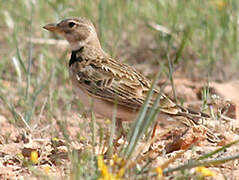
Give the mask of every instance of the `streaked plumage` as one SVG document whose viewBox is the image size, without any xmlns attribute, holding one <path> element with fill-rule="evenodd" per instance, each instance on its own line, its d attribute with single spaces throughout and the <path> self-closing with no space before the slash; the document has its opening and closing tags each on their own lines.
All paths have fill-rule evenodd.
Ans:
<svg viewBox="0 0 239 180">
<path fill-rule="evenodd" d="M 86 107 L 90 107 L 91 105 L 90 99 L 93 99 L 93 107 L 94 111 L 108 118 L 112 117 L 114 105 L 117 101 L 117 105 L 118 105 L 116 118 L 120 121 L 133 121 L 137 112 L 142 105 L 151 87 L 151 81 L 149 80 L 140 73 L 130 66 L 111 58 L 108 54 L 103 51 L 100 44 L 94 27 L 92 23 L 86 19 L 82 18 L 72 18 L 63 20 L 57 24 L 49 24 L 43 27 L 50 31 L 55 32 L 63 36 L 70 44 L 72 51 L 69 67 L 70 77 L 77 92 L 82 102 Z M 177 105 L 165 95 L 161 93 L 160 108 L 161 112 L 159 118 L 166 122 L 168 117 L 173 116 L 185 116 L 193 124 L 197 124 L 196 119 L 208 116 L 190 111 Z M 159 88 L 154 88 L 153 97 L 150 103 L 152 105 L 160 90 Z"/>
</svg>

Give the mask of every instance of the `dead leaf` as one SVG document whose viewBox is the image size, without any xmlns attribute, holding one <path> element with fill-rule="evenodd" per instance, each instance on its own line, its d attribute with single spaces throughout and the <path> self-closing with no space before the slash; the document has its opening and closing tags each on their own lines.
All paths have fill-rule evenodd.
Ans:
<svg viewBox="0 0 239 180">
<path fill-rule="evenodd" d="M 175 137 L 175 138 L 172 143 L 167 144 L 165 148 L 166 152 L 169 153 L 178 150 L 185 150 L 189 148 L 193 145 L 199 145 L 201 146 L 203 141 L 207 139 L 207 134 L 206 136 L 207 131 L 203 128 L 200 127 L 202 126 L 196 126 L 191 128 L 190 128 L 185 131 L 179 136 Z"/>
</svg>

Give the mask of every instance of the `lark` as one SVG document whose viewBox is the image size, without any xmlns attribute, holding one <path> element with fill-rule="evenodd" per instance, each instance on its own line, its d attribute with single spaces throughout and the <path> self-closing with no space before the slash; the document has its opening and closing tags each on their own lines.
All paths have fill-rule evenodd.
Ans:
<svg viewBox="0 0 239 180">
<path fill-rule="evenodd" d="M 111 119 L 114 113 L 114 106 L 117 102 L 116 118 L 119 125 L 123 121 L 131 121 L 135 120 L 137 113 L 144 102 L 149 92 L 152 85 L 152 82 L 131 66 L 122 63 L 110 57 L 102 48 L 97 35 L 94 25 L 88 20 L 84 18 L 68 18 L 70 19 L 65 19 L 55 24 L 49 24 L 43 27 L 50 31 L 58 34 L 64 37 L 69 42 L 71 49 L 71 57 L 69 63 L 69 73 L 74 88 L 81 102 L 87 108 L 92 108 L 94 112 L 99 114 L 107 118 Z M 159 108 L 160 108 L 160 112 L 158 116 L 159 122 L 167 124 L 173 119 L 180 121 L 178 117 L 188 118 L 193 123 L 198 124 L 195 120 L 204 116 L 209 117 L 200 113 L 196 113 L 180 106 L 175 103 L 164 94 L 160 92 L 160 88 L 153 88 L 153 97 L 149 103 L 151 106 L 159 93 L 161 93 Z M 214 138 L 211 132 L 210 136 Z"/>
</svg>

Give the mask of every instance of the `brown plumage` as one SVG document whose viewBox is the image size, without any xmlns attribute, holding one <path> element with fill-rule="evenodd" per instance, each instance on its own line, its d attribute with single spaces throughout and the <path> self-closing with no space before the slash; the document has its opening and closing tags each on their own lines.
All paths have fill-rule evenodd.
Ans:
<svg viewBox="0 0 239 180">
<path fill-rule="evenodd" d="M 113 59 L 106 53 L 103 50 L 98 39 L 97 34 L 93 25 L 90 21 L 84 18 L 72 18 L 63 20 L 57 24 L 49 24 L 43 27 L 50 31 L 58 33 L 68 41 L 71 47 L 72 53 L 69 65 L 70 76 L 74 86 L 83 104 L 87 107 L 91 107 L 91 103 L 90 99 L 93 99 L 93 107 L 94 111 L 108 118 L 112 118 L 113 110 L 116 101 L 118 105 L 116 117 L 119 121 L 133 121 L 139 109 L 142 105 L 151 87 L 151 81 L 147 79 L 147 78 L 130 66 Z M 209 116 L 199 113 L 195 113 L 177 105 L 162 92 L 159 106 L 160 110 L 159 120 L 167 122 L 167 119 L 172 119 L 171 117 L 183 116 L 189 120 L 191 124 L 197 124 L 197 119 Z M 158 87 L 153 90 L 153 97 L 150 103 L 152 105 L 160 90 Z"/>
</svg>

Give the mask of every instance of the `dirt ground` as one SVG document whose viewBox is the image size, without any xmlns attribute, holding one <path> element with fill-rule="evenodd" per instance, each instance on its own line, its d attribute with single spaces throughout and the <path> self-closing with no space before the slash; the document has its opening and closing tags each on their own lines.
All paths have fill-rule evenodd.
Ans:
<svg viewBox="0 0 239 180">
<path fill-rule="evenodd" d="M 76 151 L 79 156 L 81 156 L 82 149 L 86 148 L 90 132 L 89 124 L 85 125 L 85 121 L 91 120 L 79 116 L 78 111 L 71 111 L 65 114 L 65 118 L 56 117 L 55 122 L 40 122 L 34 127 L 27 127 L 23 124 L 14 124 L 9 121 L 9 113 L 1 107 L 0 124 L 0 179 L 40 179 L 46 177 L 53 179 L 64 179 L 71 176 L 71 161 L 69 158 L 69 151 Z M 239 94 L 237 93 L 239 88 L 239 81 L 234 81 L 223 84 L 213 82 L 209 83 L 210 91 L 214 96 L 208 104 L 212 107 L 214 114 L 220 115 L 220 120 L 213 120 L 205 122 L 207 127 L 213 131 L 221 140 L 217 143 L 212 143 L 208 142 L 204 130 L 196 127 L 188 129 L 177 128 L 167 132 L 162 128 L 156 129 L 156 139 L 150 146 L 144 147 L 143 154 L 154 160 L 152 164 L 156 167 L 174 156 L 181 151 L 186 151 L 169 166 L 179 165 L 188 159 L 198 157 L 204 153 L 210 152 L 226 144 L 239 139 Z M 185 99 L 184 106 L 199 110 L 202 101 L 201 92 L 206 83 L 195 83 L 187 79 L 175 78 L 175 86 L 178 99 Z M 235 160 L 210 168 L 216 175 L 213 179 L 239 179 L 239 160 Z M 217 158 L 225 156 L 231 156 L 239 153 L 239 145 L 236 144 L 215 155 L 213 158 Z M 173 98 L 172 93 L 171 85 L 165 86 L 165 93 Z M 106 152 L 106 149 L 96 145 L 96 153 Z M 115 141 L 115 148 L 125 140 L 121 140 Z M 196 145 L 196 148 L 189 148 L 192 144 Z M 65 132 L 62 131 L 62 126 L 66 127 Z M 34 158 L 34 152 L 39 156 Z M 141 143 L 139 147 L 145 144 Z M 196 171 L 192 169 L 189 171 Z"/>
</svg>

